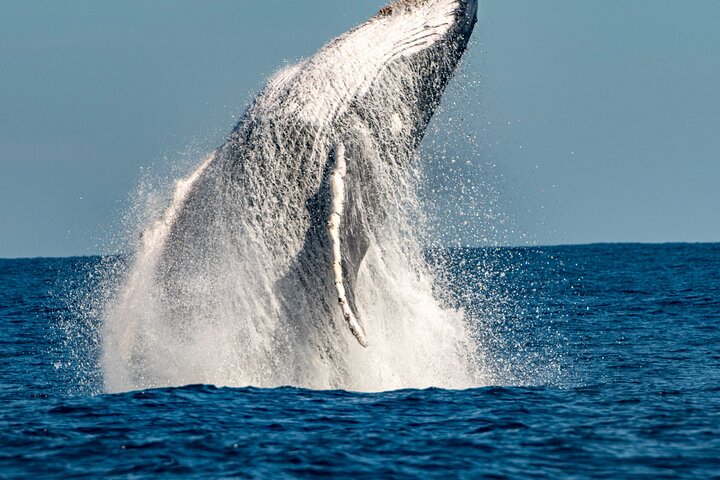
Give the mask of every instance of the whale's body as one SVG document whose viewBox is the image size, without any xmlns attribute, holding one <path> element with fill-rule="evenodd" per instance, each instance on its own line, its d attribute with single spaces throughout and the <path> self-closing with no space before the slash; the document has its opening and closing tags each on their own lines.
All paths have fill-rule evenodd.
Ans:
<svg viewBox="0 0 720 480">
<path fill-rule="evenodd" d="M 408 188 L 408 165 L 463 53 L 475 23 L 477 0 L 400 0 L 386 7 L 370 20 L 327 44 L 315 55 L 276 74 L 246 112 L 226 142 L 177 188 L 173 203 L 156 225 L 146 233 L 132 272 L 119 301 L 125 310 L 151 310 L 158 331 L 149 334 L 137 326 L 148 311 L 126 311 L 121 315 L 134 317 L 121 326 L 120 345 L 105 345 L 105 361 L 124 361 L 123 382 L 134 385 L 151 376 L 157 384 L 174 382 L 168 368 L 156 368 L 164 353 L 146 348 L 150 337 L 170 328 L 177 332 L 178 343 L 195 341 L 182 335 L 232 335 L 240 353 L 233 357 L 239 362 L 260 362 L 274 384 L 297 383 L 304 377 L 309 385 L 341 386 L 355 355 L 368 354 L 381 330 L 372 328 L 366 309 L 358 301 L 358 273 L 373 244 L 376 258 L 383 258 L 384 236 L 402 235 L 403 192 Z M 218 323 L 218 311 L 226 312 L 230 307 L 248 327 L 237 330 Z M 357 313 L 365 332 L 353 330 L 359 342 L 371 344 L 368 351 L 359 347 L 343 324 Z M 152 307 L 136 305 L 139 292 L 138 282 L 153 286 Z M 262 372 L 246 383 L 263 384 Z"/>
</svg>

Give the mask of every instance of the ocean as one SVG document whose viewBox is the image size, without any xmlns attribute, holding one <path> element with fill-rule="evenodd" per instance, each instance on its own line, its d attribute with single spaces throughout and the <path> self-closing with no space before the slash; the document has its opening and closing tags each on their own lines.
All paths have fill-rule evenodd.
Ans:
<svg viewBox="0 0 720 480">
<path fill-rule="evenodd" d="M 720 478 L 720 244 L 601 244 L 557 247 L 455 249 L 428 254 L 443 272 L 451 294 L 442 300 L 447 308 L 460 310 L 474 326 L 484 381 L 474 388 L 454 390 L 436 388 L 365 392 L 278 387 L 190 385 L 106 393 L 100 359 L 99 319 L 86 300 L 96 289 L 98 266 L 109 260 L 98 257 L 0 260 L 0 478 L 100 477 L 121 478 L 299 478 L 303 477 L 414 478 Z"/>
</svg>

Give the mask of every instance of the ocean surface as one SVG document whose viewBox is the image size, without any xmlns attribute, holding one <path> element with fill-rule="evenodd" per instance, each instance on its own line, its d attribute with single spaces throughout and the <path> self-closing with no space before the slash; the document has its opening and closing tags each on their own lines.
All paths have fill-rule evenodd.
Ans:
<svg viewBox="0 0 720 480">
<path fill-rule="evenodd" d="M 316 477 L 393 478 L 720 478 L 720 244 L 621 245 L 617 244 L 531 248 L 461 249 L 445 252 L 441 263 L 454 292 L 447 305 L 465 310 L 478 331 L 488 385 L 461 391 L 435 389 L 364 393 L 295 389 L 222 388 L 206 385 L 195 385 L 104 395 L 92 313 L 85 310 L 101 258 L 25 259 L 0 261 L 0 478 L 97 477 L 150 478 L 188 477 L 281 478 Z"/>
</svg>

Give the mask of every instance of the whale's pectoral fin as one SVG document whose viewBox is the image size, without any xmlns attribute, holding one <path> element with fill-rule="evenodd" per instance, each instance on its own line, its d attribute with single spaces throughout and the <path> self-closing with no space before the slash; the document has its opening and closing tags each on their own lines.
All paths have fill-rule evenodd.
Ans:
<svg viewBox="0 0 720 480">
<path fill-rule="evenodd" d="M 339 304 L 344 318 L 351 332 L 363 347 L 368 346 L 364 331 L 350 305 L 346 290 L 343 268 L 341 237 L 341 225 L 344 213 L 346 197 L 345 178 L 347 173 L 344 144 L 340 143 L 335 148 L 334 168 L 330 175 L 331 207 L 327 225 L 332 247 L 332 255 L 334 282 Z"/>
</svg>

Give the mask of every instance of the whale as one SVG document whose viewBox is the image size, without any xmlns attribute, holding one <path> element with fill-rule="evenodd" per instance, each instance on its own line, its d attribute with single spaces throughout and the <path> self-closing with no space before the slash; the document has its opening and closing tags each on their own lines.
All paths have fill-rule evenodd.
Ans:
<svg viewBox="0 0 720 480">
<path fill-rule="evenodd" d="M 341 360 L 353 348 L 370 353 L 378 334 L 360 299 L 359 276 L 371 255 L 379 266 L 391 243 L 399 251 L 412 242 L 402 193 L 413 188 L 409 177 L 417 150 L 466 49 L 477 20 L 477 0 L 397 0 L 385 6 L 365 22 L 330 41 L 315 54 L 275 73 L 243 114 L 223 144 L 202 161 L 188 177 L 176 183 L 167 208 L 152 225 L 143 231 L 128 278 L 118 296 L 124 309 L 122 322 L 106 322 L 115 339 L 106 345 L 106 362 L 122 360 L 128 366 L 131 384 L 143 383 L 140 379 L 154 375 L 157 384 L 170 383 L 172 366 L 164 368 L 165 381 L 153 366 L 165 361 L 171 347 L 152 349 L 146 347 L 172 328 L 176 344 L 191 345 L 191 337 L 230 335 L 242 353 L 236 362 L 263 363 L 262 371 L 298 369 L 287 381 L 307 375 L 312 363 L 331 363 L 327 376 L 340 379 L 352 360 Z M 235 322 L 250 325 L 239 334 L 218 320 L 219 305 L 234 312 Z M 313 345 L 311 361 L 300 357 L 305 345 Z M 383 274 L 377 266 L 363 282 Z M 395 232 L 394 240 L 387 242 L 388 232 Z M 185 361 L 181 356 L 172 360 L 176 364 Z M 193 355 L 218 353 L 203 351 Z"/>
</svg>

